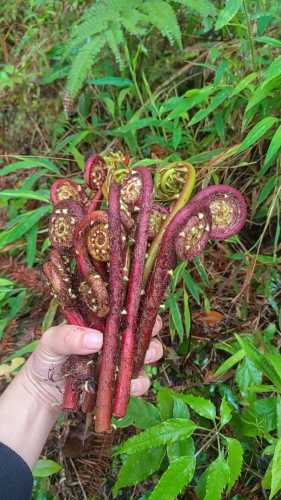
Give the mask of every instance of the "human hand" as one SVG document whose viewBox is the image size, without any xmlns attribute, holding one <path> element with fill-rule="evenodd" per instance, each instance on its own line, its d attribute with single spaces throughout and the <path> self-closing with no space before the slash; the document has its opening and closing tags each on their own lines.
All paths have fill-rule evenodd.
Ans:
<svg viewBox="0 0 281 500">
<path fill-rule="evenodd" d="M 51 328 L 44 333 L 36 350 L 31 356 L 24 367 L 17 376 L 22 377 L 22 382 L 28 392 L 33 394 L 40 402 L 60 411 L 63 399 L 64 385 L 65 377 L 64 379 L 63 367 L 67 359 L 71 355 L 87 355 L 97 353 L 101 350 L 103 342 L 103 334 L 96 330 L 88 328 L 69 325 L 60 325 Z M 150 383 L 149 377 L 142 371 L 138 378 L 132 380 L 131 385 L 131 395 L 137 396 L 141 396 L 149 389 Z M 145 364 L 153 363 L 159 360 L 163 354 L 163 350 L 161 342 L 153 337 L 145 359 Z M 162 319 L 158 316 L 154 327 L 153 336 L 159 335 L 162 325 Z"/>
</svg>

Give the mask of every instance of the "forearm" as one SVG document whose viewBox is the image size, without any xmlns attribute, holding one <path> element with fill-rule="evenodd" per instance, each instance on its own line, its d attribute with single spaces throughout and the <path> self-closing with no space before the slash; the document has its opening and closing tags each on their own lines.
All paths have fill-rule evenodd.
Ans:
<svg viewBox="0 0 281 500">
<path fill-rule="evenodd" d="M 41 399 L 29 389 L 25 366 L 22 371 L 10 384 L 0 398 L 0 442 L 8 446 L 21 456 L 31 469 L 37 461 L 51 429 L 55 423 L 60 412 L 59 407 L 53 406 Z"/>
</svg>

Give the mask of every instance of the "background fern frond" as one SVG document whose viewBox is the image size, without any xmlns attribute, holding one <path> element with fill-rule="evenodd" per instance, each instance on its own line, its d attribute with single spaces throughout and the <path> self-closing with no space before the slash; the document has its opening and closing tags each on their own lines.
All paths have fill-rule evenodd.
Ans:
<svg viewBox="0 0 281 500">
<path fill-rule="evenodd" d="M 149 17 L 150 23 L 158 29 L 162 34 L 168 38 L 172 45 L 175 41 L 181 48 L 181 31 L 174 11 L 171 6 L 167 1 L 163 0 L 151 0 L 144 3 L 142 9 Z"/>
<path fill-rule="evenodd" d="M 90 42 L 85 44 L 78 52 L 73 62 L 68 78 L 67 82 L 66 89 L 70 97 L 73 98 L 77 95 L 82 86 L 93 63 L 94 59 L 98 56 L 106 41 L 103 36 L 97 36 Z"/>
</svg>

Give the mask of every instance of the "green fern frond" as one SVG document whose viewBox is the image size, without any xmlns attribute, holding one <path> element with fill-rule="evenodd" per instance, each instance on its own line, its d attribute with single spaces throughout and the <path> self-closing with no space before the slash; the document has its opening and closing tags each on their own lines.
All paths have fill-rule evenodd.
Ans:
<svg viewBox="0 0 281 500">
<path fill-rule="evenodd" d="M 71 33 L 69 43 L 67 44 L 65 56 L 71 59 L 75 55 L 67 82 L 67 92 L 74 99 L 82 86 L 92 65 L 96 62 L 101 50 L 105 46 L 110 49 L 120 67 L 123 65 L 122 48 L 125 44 L 125 32 L 138 37 L 143 36 L 154 27 L 172 43 L 181 47 L 181 31 L 177 19 L 176 13 L 171 4 L 175 2 L 185 6 L 192 5 L 196 2 L 199 6 L 197 10 L 209 5 L 209 11 L 212 12 L 210 0 L 96 0 L 95 4 L 85 11 L 78 26 L 73 29 Z"/>
<path fill-rule="evenodd" d="M 119 65 L 120 69 L 121 70 L 122 70 L 124 65 L 122 56 L 121 55 L 120 48 L 121 44 L 124 44 L 124 38 L 122 30 L 119 25 L 120 24 L 116 23 L 115 24 L 111 26 L 111 30 L 108 30 L 105 34 L 107 43 L 110 49 L 114 55 L 117 63 Z"/>
<path fill-rule="evenodd" d="M 174 0 L 175 2 L 180 4 L 184 6 L 190 10 L 193 10 L 203 17 L 207 17 L 208 16 L 213 17 L 216 15 L 217 11 L 216 7 L 214 5 L 210 0 Z"/>
<path fill-rule="evenodd" d="M 145 2 L 142 9 L 149 17 L 150 23 L 158 29 L 163 35 L 168 38 L 171 44 L 177 43 L 181 48 L 181 31 L 174 11 L 170 5 L 164 0 L 150 0 Z"/>
<path fill-rule="evenodd" d="M 66 89 L 70 97 L 73 98 L 77 95 L 83 84 L 92 65 L 94 60 L 98 55 L 105 44 L 106 39 L 102 36 L 103 37 L 97 37 L 89 43 L 85 44 L 79 51 L 74 60 L 69 74 L 67 82 Z"/>
</svg>

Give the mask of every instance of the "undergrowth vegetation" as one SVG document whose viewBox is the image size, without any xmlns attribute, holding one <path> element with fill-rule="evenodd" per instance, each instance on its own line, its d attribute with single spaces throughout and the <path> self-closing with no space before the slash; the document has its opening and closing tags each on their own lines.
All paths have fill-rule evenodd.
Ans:
<svg viewBox="0 0 281 500">
<path fill-rule="evenodd" d="M 112 164 L 127 154 L 132 165 L 141 165 L 151 169 L 159 200 L 170 202 L 175 200 L 184 182 L 180 160 L 190 162 L 197 171 L 196 191 L 211 184 L 228 183 L 243 192 L 248 204 L 247 224 L 238 236 L 210 244 L 202 257 L 179 264 L 173 274 L 164 305 L 160 312 L 164 324 L 161 336 L 165 353 L 161 364 L 146 368 L 153 380 L 149 395 L 143 399 L 131 398 L 126 418 L 114 421 L 115 431 L 106 438 L 96 437 L 90 426 L 84 443 L 84 421 L 78 416 L 69 416 L 67 425 L 60 419 L 34 472 L 34 499 L 123 498 L 161 500 L 180 498 L 214 500 L 222 498 L 241 499 L 281 498 L 281 358 L 279 353 L 281 322 L 280 160 L 281 156 L 280 87 L 281 79 L 280 2 L 272 0 L 106 0 L 87 1 L 29 0 L 9 2 L 0 6 L 1 25 L 0 30 L 0 188 L 0 331 L 1 347 L 0 384 L 2 390 L 35 348 L 42 331 L 61 320 L 56 300 L 51 298 L 40 271 L 50 246 L 47 227 L 51 206 L 49 196 L 50 186 L 56 179 L 64 176 L 81 183 L 86 158 L 96 151 Z"/>
</svg>

